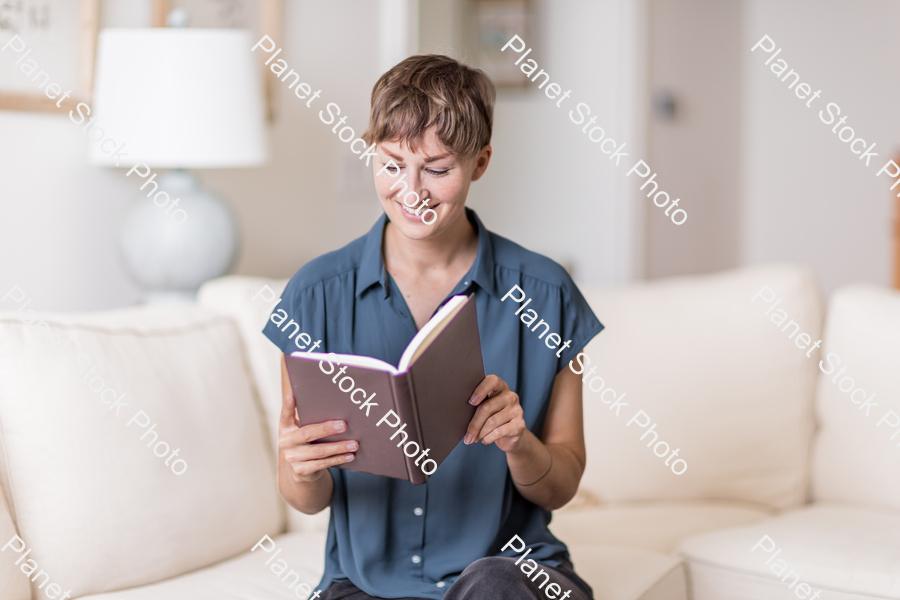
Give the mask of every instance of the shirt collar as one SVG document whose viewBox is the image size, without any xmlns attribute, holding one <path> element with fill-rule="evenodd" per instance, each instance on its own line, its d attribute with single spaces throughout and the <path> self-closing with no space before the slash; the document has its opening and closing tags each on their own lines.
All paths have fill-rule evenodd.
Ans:
<svg viewBox="0 0 900 600">
<path fill-rule="evenodd" d="M 382 214 L 366 236 L 356 283 L 355 295 L 358 297 L 370 287 L 376 284 L 381 284 L 383 289 L 383 297 L 387 298 L 389 294 L 388 274 L 384 264 L 382 253 L 382 245 L 385 226 L 388 221 L 386 214 Z M 467 276 L 471 282 L 477 283 L 480 287 L 493 296 L 497 295 L 496 288 L 494 284 L 494 269 L 493 246 L 490 233 L 484 226 L 474 211 L 466 207 L 466 216 L 475 227 L 478 235 L 478 249 L 475 261 Z"/>
<path fill-rule="evenodd" d="M 371 286 L 379 283 L 383 286 L 384 298 L 388 297 L 389 288 L 387 274 L 382 255 L 382 244 L 384 229 L 388 220 L 386 213 L 382 213 L 366 237 L 356 283 L 355 295 L 358 297 Z"/>
<path fill-rule="evenodd" d="M 478 250 L 476 259 L 470 271 L 471 280 L 477 284 L 492 296 L 497 296 L 494 278 L 494 263 L 492 235 L 484 226 L 475 212 L 471 208 L 466 208 L 466 214 L 470 221 L 476 228 L 478 235 Z"/>
</svg>

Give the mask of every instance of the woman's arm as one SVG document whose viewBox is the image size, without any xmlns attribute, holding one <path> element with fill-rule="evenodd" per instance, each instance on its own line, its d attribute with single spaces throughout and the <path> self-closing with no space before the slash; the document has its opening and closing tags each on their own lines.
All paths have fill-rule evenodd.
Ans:
<svg viewBox="0 0 900 600">
<path fill-rule="evenodd" d="M 548 413 L 540 440 L 526 428 L 518 398 L 499 377 L 492 375 L 486 377 L 473 394 L 474 403 L 479 407 L 469 426 L 466 443 L 481 441 L 486 444 L 494 443 L 507 454 L 507 460 L 514 483 L 524 497 L 547 510 L 554 510 L 563 506 L 575 495 L 586 464 L 586 452 L 584 439 L 581 378 L 566 367 L 555 378 Z"/>
<path fill-rule="evenodd" d="M 342 421 L 330 421 L 302 426 L 298 420 L 295 409 L 295 401 L 283 358 L 281 362 L 283 402 L 279 425 L 278 481 L 280 490 L 287 503 L 305 514 L 316 514 L 330 505 L 333 493 L 333 480 L 328 467 L 348 462 L 355 457 L 354 451 L 358 449 L 358 442 L 351 440 L 319 444 L 312 444 L 311 442 L 345 430 L 347 425 Z"/>
</svg>

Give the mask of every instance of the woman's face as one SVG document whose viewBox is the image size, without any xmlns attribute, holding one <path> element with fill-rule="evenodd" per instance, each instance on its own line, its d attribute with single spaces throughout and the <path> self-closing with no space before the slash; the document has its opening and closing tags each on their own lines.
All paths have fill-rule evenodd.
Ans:
<svg viewBox="0 0 900 600">
<path fill-rule="evenodd" d="M 378 158 L 374 163 L 375 187 L 384 210 L 392 223 L 402 235 L 411 239 L 426 239 L 436 236 L 450 228 L 463 214 L 470 183 L 480 178 L 486 169 L 491 155 L 491 146 L 485 146 L 476 158 L 456 157 L 441 143 L 432 127 L 426 133 L 416 152 L 412 152 L 403 140 L 383 141 L 377 146 Z"/>
</svg>

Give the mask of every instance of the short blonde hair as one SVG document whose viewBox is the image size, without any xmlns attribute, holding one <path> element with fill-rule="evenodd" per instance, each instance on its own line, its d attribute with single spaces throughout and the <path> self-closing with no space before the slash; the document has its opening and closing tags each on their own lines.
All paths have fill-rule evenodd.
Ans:
<svg viewBox="0 0 900 600">
<path fill-rule="evenodd" d="M 455 155 L 461 157 L 473 157 L 491 141 L 493 111 L 496 94 L 494 85 L 483 71 L 469 67 L 447 56 L 431 54 L 412 56 L 402 61 L 381 76 L 372 90 L 369 125 L 362 137 L 368 145 L 388 140 L 402 140 L 415 152 L 430 127 L 435 126 L 438 139 Z"/>
</svg>

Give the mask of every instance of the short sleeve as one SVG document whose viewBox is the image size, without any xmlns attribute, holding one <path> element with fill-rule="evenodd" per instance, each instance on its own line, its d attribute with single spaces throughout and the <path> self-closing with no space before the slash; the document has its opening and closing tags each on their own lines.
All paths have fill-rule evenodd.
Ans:
<svg viewBox="0 0 900 600">
<path fill-rule="evenodd" d="M 561 295 L 562 313 L 561 317 L 562 329 L 561 334 L 564 340 L 572 340 L 571 346 L 562 351 L 558 360 L 557 373 L 563 370 L 593 338 L 603 330 L 604 326 L 598 319 L 593 312 L 587 301 L 571 278 L 566 275 L 560 290 Z"/>
<path fill-rule="evenodd" d="M 324 314 L 321 284 L 303 285 L 302 269 L 288 283 L 282 295 L 281 301 L 274 307 L 262 332 L 271 341 L 285 354 L 300 351 L 323 351 L 324 327 L 321 316 Z"/>
</svg>

